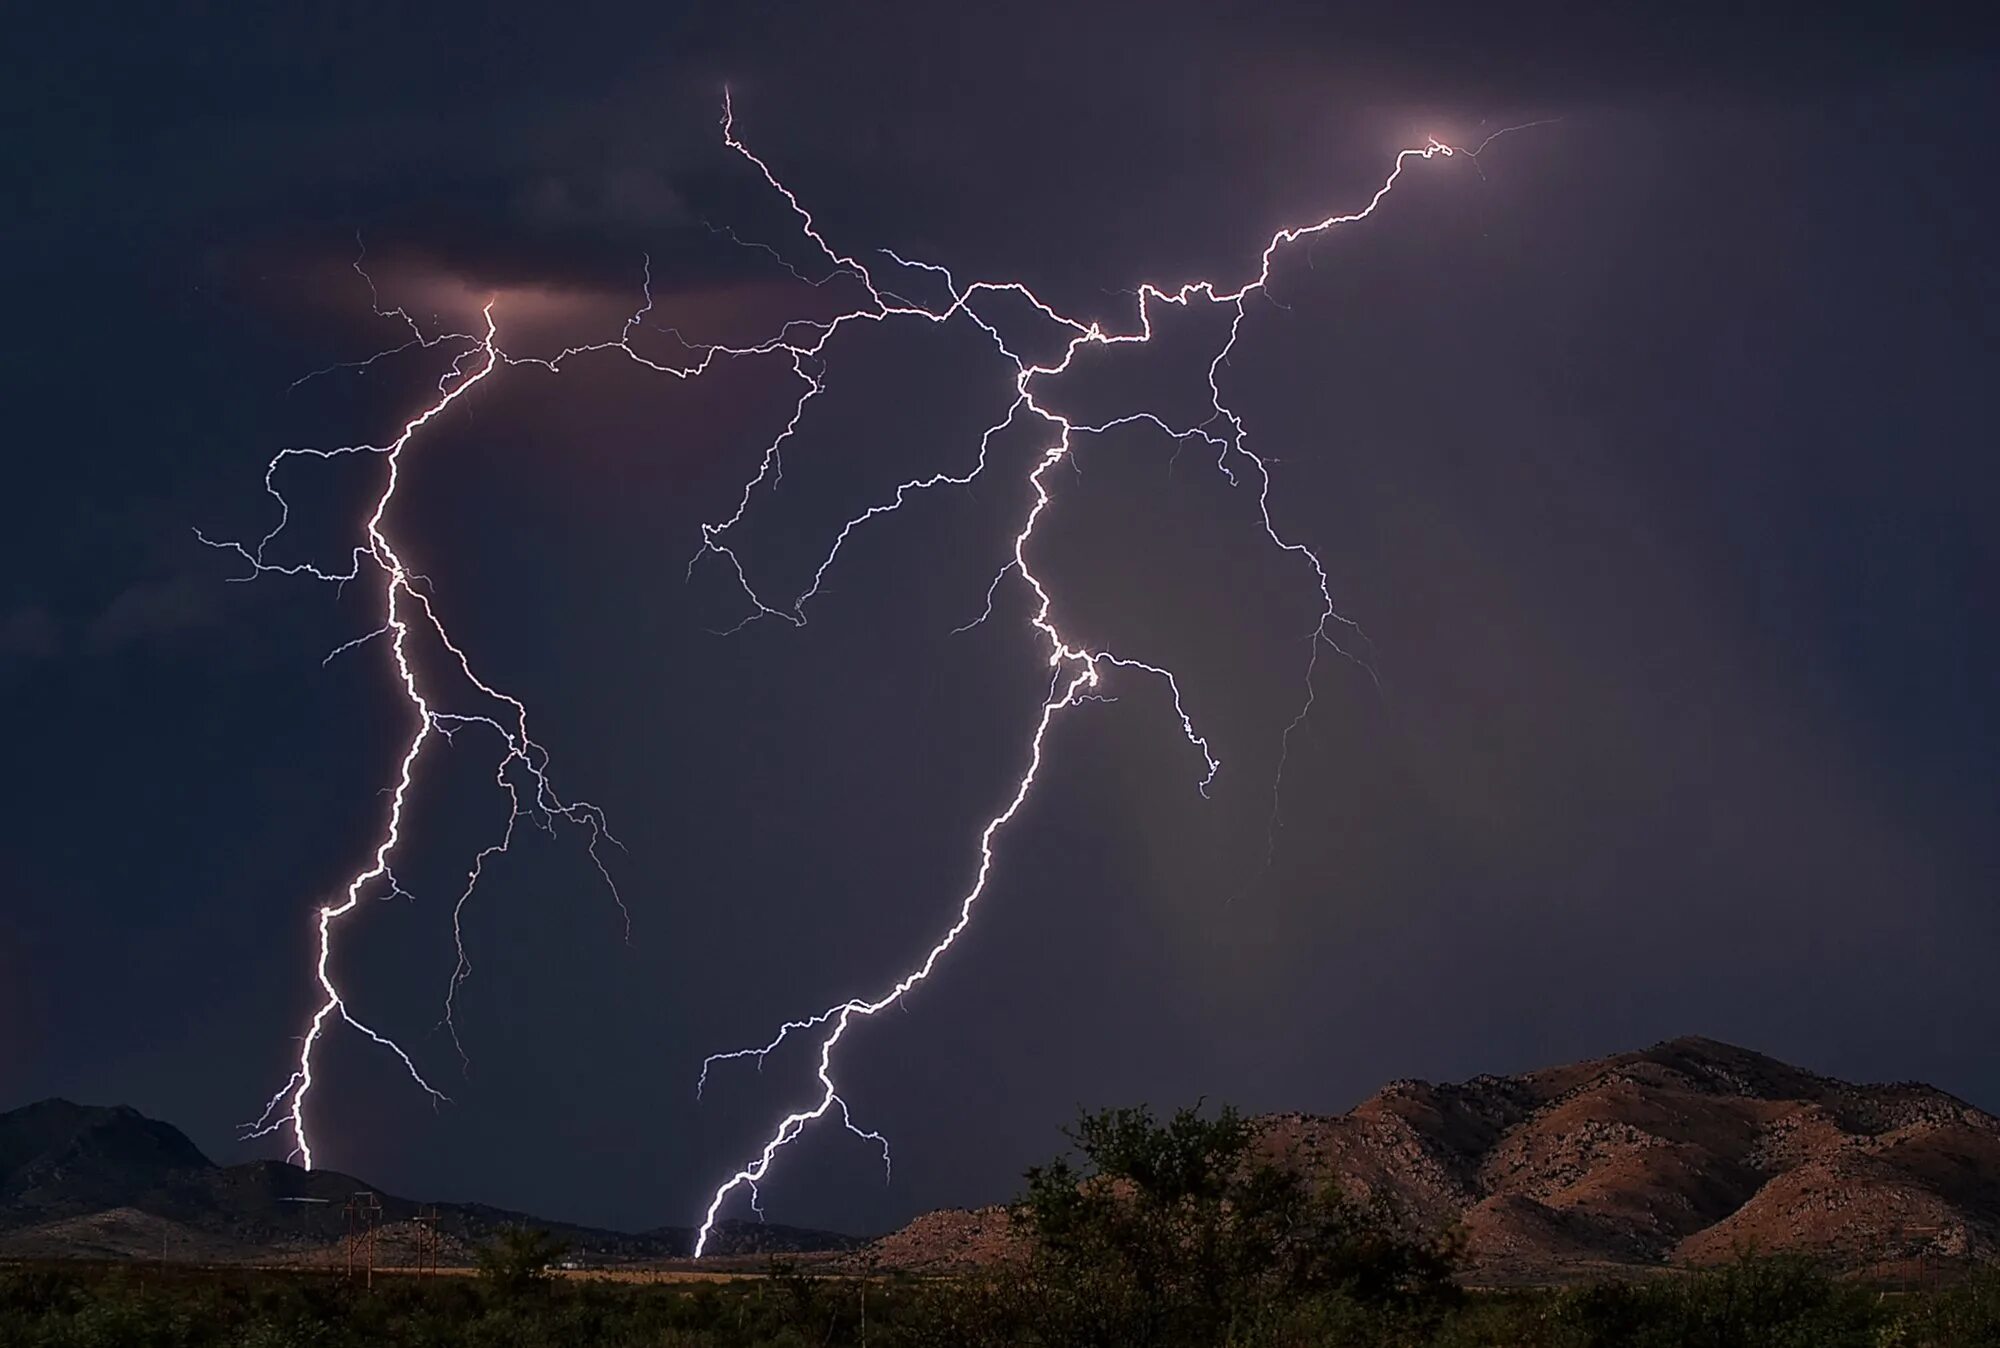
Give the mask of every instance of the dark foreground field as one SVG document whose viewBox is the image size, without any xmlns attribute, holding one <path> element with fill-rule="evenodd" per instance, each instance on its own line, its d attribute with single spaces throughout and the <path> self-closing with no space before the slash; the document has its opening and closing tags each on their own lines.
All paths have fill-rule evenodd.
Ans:
<svg viewBox="0 0 2000 1348">
<path fill-rule="evenodd" d="M 0 1343 L 13 1348 L 235 1348 L 406 1346 L 410 1348 L 710 1348 L 833 1348 L 837 1345 L 980 1347 L 987 1345 L 1272 1345 L 1553 1348 L 1870 1348 L 1979 1348 L 2000 1343 L 2000 1278 L 1977 1279 L 1955 1288 L 1898 1294 L 1837 1282 L 1798 1262 L 1745 1261 L 1719 1270 L 1636 1285 L 1460 1294 L 1385 1301 L 1330 1294 L 1262 1307 L 1213 1337 L 1197 1315 L 1184 1325 L 1143 1315 L 1121 1324 L 1097 1307 L 1065 1305 L 1036 1285 L 805 1277 L 785 1272 L 724 1283 L 662 1284 L 557 1279 L 511 1290 L 471 1277 L 380 1276 L 372 1289 L 321 1273 L 61 1265 L 0 1267 Z"/>
</svg>

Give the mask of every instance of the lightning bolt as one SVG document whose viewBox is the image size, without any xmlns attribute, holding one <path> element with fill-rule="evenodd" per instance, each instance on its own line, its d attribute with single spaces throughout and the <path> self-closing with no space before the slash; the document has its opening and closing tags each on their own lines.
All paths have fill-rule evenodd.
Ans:
<svg viewBox="0 0 2000 1348">
<path fill-rule="evenodd" d="M 444 1021 L 457 1042 L 451 999 L 470 970 L 461 927 L 462 912 L 491 857 L 509 849 L 517 822 L 526 817 L 552 832 L 557 818 L 586 830 L 590 857 L 623 916 L 628 939 L 631 919 L 598 849 L 601 841 L 615 842 L 601 809 L 587 801 L 567 801 L 556 794 L 548 778 L 548 752 L 530 735 L 526 705 L 480 678 L 386 532 L 385 522 L 402 477 L 403 457 L 418 433 L 497 370 L 506 359 L 497 346 L 493 304 L 483 309 L 484 331 L 456 356 L 439 382 L 439 396 L 411 418 L 388 445 L 284 449 L 267 464 L 264 489 L 279 505 L 278 523 L 253 546 L 196 535 L 207 545 L 235 553 L 250 569 L 242 581 L 265 575 L 302 576 L 343 586 L 374 572 L 382 582 L 383 621 L 379 627 L 338 647 L 326 659 L 386 635 L 392 663 L 415 722 L 390 786 L 388 817 L 367 860 L 349 879 L 340 898 L 317 908 L 314 977 L 320 998 L 301 1038 L 295 1069 L 245 1133 L 249 1138 L 289 1131 L 294 1154 L 308 1170 L 315 1164 L 306 1106 L 315 1086 L 314 1053 L 335 1018 L 391 1053 L 434 1103 L 448 1098 L 421 1073 L 408 1051 L 358 1018 L 339 989 L 332 970 L 336 931 L 374 887 L 385 887 L 384 898 L 406 895 L 390 865 L 403 839 L 409 800 L 420 758 L 434 736 L 448 741 L 465 728 L 476 727 L 497 737 L 501 748 L 494 779 L 511 804 L 502 838 L 479 852 L 452 916 L 459 957 L 445 999 Z M 331 571 L 310 562 L 273 562 L 268 553 L 290 521 L 290 503 L 276 483 L 280 468 L 293 457 L 326 459 L 358 453 L 380 454 L 385 462 L 384 482 L 345 571 Z M 449 711 L 421 678 L 410 644 L 417 633 L 428 634 L 479 696 L 507 711 Z M 350 367 L 364 369 L 387 353 L 467 338 L 462 334 L 425 335 L 404 310 L 383 311 L 375 300 L 375 313 L 405 322 L 413 339 Z"/>
<path fill-rule="evenodd" d="M 704 525 L 689 571 L 711 556 L 726 566 L 749 605 L 737 627 L 769 617 L 800 627 L 829 570 L 856 531 L 938 486 L 971 484 L 987 470 L 993 438 L 1025 418 L 1040 422 L 1049 435 L 1026 478 L 1033 497 L 971 628 L 990 619 L 1000 586 L 1015 577 L 1033 600 L 1028 623 L 1046 649 L 1050 678 L 1014 789 L 978 835 L 976 868 L 952 923 L 914 966 L 874 998 L 855 997 L 783 1026 L 762 1046 L 711 1055 L 702 1065 L 697 1094 L 716 1063 L 747 1058 L 761 1062 L 794 1036 L 818 1031 L 814 1098 L 781 1118 L 756 1156 L 716 1187 L 696 1237 L 695 1255 L 704 1253 L 725 1200 L 740 1188 L 761 1216 L 761 1188 L 778 1154 L 812 1123 L 833 1114 L 849 1132 L 879 1147 L 886 1172 L 892 1159 L 887 1138 L 856 1123 L 833 1077 L 833 1054 L 854 1023 L 894 1006 L 929 976 L 967 928 L 992 875 L 997 837 L 1026 803 L 1044 763 L 1049 732 L 1060 712 L 1083 703 L 1116 700 L 1099 689 L 1111 671 L 1145 676 L 1165 687 L 1184 738 L 1202 761 L 1195 788 L 1206 797 L 1221 765 L 1187 709 L 1179 678 L 1166 666 L 1072 641 L 1055 625 L 1053 592 L 1030 564 L 1029 545 L 1051 498 L 1048 470 L 1068 462 L 1078 439 L 1144 423 L 1181 447 L 1196 441 L 1214 452 L 1217 469 L 1231 486 L 1254 485 L 1261 528 L 1275 548 L 1304 562 L 1318 598 L 1299 711 L 1283 731 L 1273 793 L 1272 848 L 1285 756 L 1312 709 L 1318 661 L 1323 648 L 1375 671 L 1341 640 L 1361 633 L 1337 608 L 1326 566 L 1309 547 L 1282 534 L 1272 516 L 1270 465 L 1247 445 L 1245 422 L 1223 398 L 1221 372 L 1238 342 L 1251 296 L 1265 293 L 1276 256 L 1288 245 L 1372 216 L 1413 160 L 1477 155 L 1495 138 L 1540 122 L 1502 129 L 1469 151 L 1434 141 L 1398 152 L 1386 178 L 1361 209 L 1275 232 L 1262 250 L 1254 277 L 1231 289 L 1207 280 L 1138 287 L 1133 329 L 1119 332 L 1063 313 L 1018 281 L 959 282 L 948 268 L 881 249 L 879 254 L 908 278 L 943 287 L 946 303 L 921 305 L 883 283 L 867 263 L 832 246 L 798 198 L 736 134 L 733 107 L 725 91 L 722 138 L 788 206 L 826 273 L 811 278 L 770 246 L 716 231 L 737 243 L 772 254 L 791 275 L 818 288 L 843 279 L 860 287 L 860 303 L 828 319 L 793 319 L 762 342 L 739 346 L 699 343 L 647 320 L 653 306 L 650 259 L 642 277 L 643 302 L 613 339 L 565 348 L 553 356 L 510 355 L 498 345 L 493 303 L 483 307 L 484 332 L 426 332 L 402 307 L 385 309 L 359 255 L 352 266 L 368 284 L 373 313 L 402 324 L 410 338 L 367 358 L 311 372 L 364 371 L 389 355 L 450 344 L 460 348 L 437 384 L 438 396 L 408 420 L 389 444 L 284 449 L 267 464 L 263 486 L 278 506 L 278 522 L 254 544 L 197 537 L 240 558 L 249 569 L 240 581 L 275 574 L 345 585 L 370 576 L 380 579 L 383 617 L 380 626 L 336 648 L 327 659 L 383 637 L 414 723 L 390 785 L 388 816 L 372 850 L 337 899 L 317 907 L 316 1006 L 300 1039 L 296 1066 L 246 1135 L 290 1134 L 294 1152 L 309 1169 L 315 1160 L 306 1116 L 316 1049 L 336 1019 L 391 1053 L 433 1102 L 445 1101 L 405 1049 L 355 1016 L 332 973 L 336 933 L 368 895 L 408 897 L 392 870 L 419 761 L 431 742 L 474 727 L 499 741 L 494 781 L 510 802 L 504 830 L 474 857 L 451 913 L 458 958 L 445 993 L 442 1022 L 464 1056 L 452 1014 L 454 998 L 471 969 L 462 934 L 465 910 L 492 859 L 507 852 L 522 819 L 554 833 L 557 819 L 586 831 L 589 855 L 630 929 L 630 917 L 598 847 L 614 838 L 599 807 L 557 795 L 548 776 L 549 754 L 529 733 L 526 705 L 480 678 L 384 528 L 412 440 L 454 403 L 507 367 L 537 367 L 554 373 L 580 357 L 614 354 L 680 379 L 695 379 L 720 360 L 774 357 L 787 364 L 799 389 L 790 419 L 763 451 L 731 514 Z M 1011 370 L 1015 396 L 1004 417 L 984 431 L 968 468 L 913 478 L 844 524 L 803 589 L 789 599 L 769 599 L 754 588 L 729 536 L 783 474 L 783 454 L 824 386 L 821 355 L 843 327 L 895 320 L 975 324 Z M 1067 373 L 1081 350 L 1150 342 L 1158 305 L 1190 310 L 1197 302 L 1229 313 L 1229 329 L 1206 369 L 1211 412 L 1199 425 L 1181 426 L 1143 409 L 1091 425 L 1073 420 L 1037 397 L 1037 382 Z M 290 523 L 291 505 L 276 481 L 291 458 L 329 458 L 374 454 L 385 462 L 384 484 L 344 571 L 271 559 L 270 550 Z M 1001 299 L 1021 300 L 1064 336 L 1059 360 L 1039 364 L 1012 349 L 983 305 Z M 412 638 L 429 640 L 484 701 L 482 709 L 447 709 L 413 657 Z M 651 326 L 679 343 L 685 358 L 671 362 L 636 350 L 634 334 Z"/>
<path fill-rule="evenodd" d="M 1272 476 L 1267 462 L 1247 445 L 1245 421 L 1225 400 L 1220 376 L 1241 335 L 1250 297 L 1266 292 L 1276 256 L 1289 245 L 1373 216 L 1411 162 L 1463 155 L 1473 159 L 1494 139 L 1527 126 L 1503 128 L 1469 151 L 1434 140 L 1398 152 L 1384 181 L 1360 209 L 1277 230 L 1263 248 L 1254 277 L 1231 289 L 1209 280 L 1139 285 L 1132 330 L 1119 332 L 1063 313 L 1019 281 L 977 281 L 961 285 L 946 267 L 880 250 L 892 265 L 942 283 L 949 302 L 935 308 L 915 303 L 880 283 L 867 263 L 830 245 L 801 201 L 736 134 L 733 108 L 724 95 L 724 143 L 755 168 L 795 215 L 799 230 L 837 275 L 851 276 L 866 295 L 862 306 L 815 326 L 810 343 L 786 344 L 804 385 L 794 417 L 766 450 L 733 515 L 705 526 L 696 562 L 710 554 L 724 560 L 752 606 L 745 623 L 769 616 L 803 626 L 806 607 L 853 532 L 937 486 L 970 484 L 985 471 L 992 437 L 1023 415 L 1040 420 L 1051 435 L 1026 478 L 1033 498 L 1014 536 L 1010 554 L 987 589 L 985 610 L 968 628 L 990 618 L 998 588 L 1012 576 L 1027 588 L 1034 605 L 1028 622 L 1046 649 L 1052 679 L 1027 744 L 1026 763 L 1005 802 L 979 832 L 975 873 L 958 902 L 956 918 L 913 967 L 873 998 L 855 997 L 781 1026 L 768 1043 L 712 1055 L 702 1063 L 696 1094 L 705 1089 L 710 1068 L 732 1059 L 762 1061 L 796 1035 L 817 1034 L 813 1098 L 780 1118 L 756 1155 L 717 1186 L 703 1214 L 693 1253 L 703 1255 L 725 1202 L 741 1187 L 761 1214 L 761 1190 L 779 1153 L 815 1122 L 834 1114 L 848 1131 L 880 1146 L 886 1174 L 891 1152 L 881 1135 L 857 1125 L 833 1075 L 834 1053 L 855 1023 L 893 1007 L 927 978 L 968 927 L 994 870 L 996 839 L 1024 806 L 1043 767 L 1050 730 L 1060 712 L 1084 702 L 1106 700 L 1097 690 L 1110 670 L 1142 673 L 1165 684 L 1183 734 L 1204 763 L 1196 787 L 1205 797 L 1221 766 L 1186 709 L 1178 678 L 1163 666 L 1073 642 L 1056 626 L 1052 590 L 1032 567 L 1028 550 L 1051 498 L 1048 471 L 1070 459 L 1077 439 L 1144 422 L 1181 445 L 1197 440 L 1214 451 L 1217 470 L 1236 487 L 1240 468 L 1254 486 L 1261 527 L 1273 546 L 1307 565 L 1320 604 L 1309 637 L 1302 706 L 1283 732 L 1273 795 L 1273 848 L 1284 763 L 1293 736 L 1311 713 L 1319 655 L 1324 648 L 1375 671 L 1339 639 L 1361 630 L 1337 610 L 1326 566 L 1310 547 L 1281 533 L 1271 513 Z M 756 492 L 782 474 L 781 452 L 823 384 L 804 367 L 845 323 L 919 319 L 940 324 L 962 318 L 977 326 L 1012 368 L 1015 398 L 1003 420 L 986 430 L 970 468 L 912 479 L 843 525 L 806 587 L 789 603 L 776 603 L 755 591 L 726 537 L 748 512 Z M 1206 368 L 1211 414 L 1199 425 L 1180 426 L 1143 409 L 1093 425 L 1075 421 L 1036 397 L 1037 382 L 1064 374 L 1086 347 L 1147 343 L 1153 338 L 1156 307 L 1192 308 L 1198 302 L 1229 313 L 1229 331 Z M 1040 364 L 1012 350 L 981 302 L 1006 295 L 1024 301 L 1067 336 L 1059 360 Z"/>
</svg>

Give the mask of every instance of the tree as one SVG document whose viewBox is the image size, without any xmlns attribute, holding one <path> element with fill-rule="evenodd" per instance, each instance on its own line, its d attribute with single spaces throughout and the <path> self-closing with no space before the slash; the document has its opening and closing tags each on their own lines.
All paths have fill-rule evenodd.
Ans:
<svg viewBox="0 0 2000 1348">
<path fill-rule="evenodd" d="M 518 1292 L 547 1282 L 551 1277 L 551 1267 L 568 1252 L 569 1245 L 541 1229 L 510 1225 L 498 1229 L 493 1240 L 477 1250 L 477 1261 L 481 1276 L 497 1289 L 506 1292 Z"/>
<path fill-rule="evenodd" d="M 1033 1296 L 1024 1300 L 1034 1336 L 1047 1343 L 1123 1345 L 1218 1344 L 1241 1336 L 1318 1301 L 1335 1300 L 1370 1311 L 1397 1311 L 1436 1301 L 1451 1290 L 1449 1248 L 1409 1233 L 1387 1205 L 1358 1203 L 1301 1170 L 1255 1154 L 1256 1128 L 1230 1108 L 1206 1118 L 1198 1109 L 1182 1109 L 1162 1124 L 1145 1108 L 1086 1112 L 1069 1134 L 1075 1153 L 1029 1171 L 1027 1190 L 1011 1211 L 1029 1243 Z"/>
</svg>

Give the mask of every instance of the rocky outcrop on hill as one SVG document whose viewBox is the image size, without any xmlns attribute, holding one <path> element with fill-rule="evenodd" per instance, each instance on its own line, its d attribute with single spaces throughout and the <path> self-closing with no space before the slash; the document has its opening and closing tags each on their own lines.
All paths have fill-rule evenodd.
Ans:
<svg viewBox="0 0 2000 1348">
<path fill-rule="evenodd" d="M 870 1265 L 929 1276 L 1010 1262 L 1025 1253 L 1023 1241 L 1013 1228 L 1006 1207 L 991 1206 L 977 1209 L 946 1209 L 923 1214 L 899 1231 L 877 1240 L 843 1263 L 858 1271 Z"/>
<path fill-rule="evenodd" d="M 2000 1120 L 1933 1088 L 1916 1084 L 1854 1085 L 1807 1072 L 1755 1052 L 1707 1039 L 1686 1037 L 1636 1052 L 1510 1077 L 1481 1077 L 1458 1086 L 1399 1081 L 1342 1117 L 1279 1116 L 1264 1120 L 1264 1144 L 1365 1193 L 1383 1191 L 1429 1225 L 1460 1225 L 1475 1274 L 1536 1277 L 1605 1264 L 1702 1263 L 1731 1257 L 1742 1248 L 1807 1252 L 1845 1263 L 1872 1262 L 1917 1250 L 1973 1256 L 2000 1252 Z"/>
</svg>

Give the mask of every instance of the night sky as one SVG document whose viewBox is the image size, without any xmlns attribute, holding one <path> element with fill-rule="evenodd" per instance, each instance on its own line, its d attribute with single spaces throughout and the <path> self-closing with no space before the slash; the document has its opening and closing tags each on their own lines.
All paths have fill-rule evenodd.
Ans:
<svg viewBox="0 0 2000 1348">
<path fill-rule="evenodd" d="M 744 134 L 846 249 L 892 248 L 1037 287 L 1065 309 L 1126 327 L 1140 278 L 1241 277 L 1274 227 L 1362 205 L 1401 146 L 1560 116 L 1464 159 L 1414 166 L 1375 218 L 1282 255 L 1222 380 L 1274 470 L 1278 525 L 1317 550 L 1380 675 L 1324 660 L 1268 845 L 1279 737 L 1298 704 L 1316 595 L 1207 458 L 1140 431 L 1088 443 L 1062 471 L 1036 558 L 1077 633 L 1173 666 L 1223 768 L 1209 801 L 1159 686 L 1137 679 L 1058 721 L 1042 786 L 1008 831 L 976 926 L 905 1008 L 849 1034 L 840 1072 L 859 1119 L 895 1140 L 893 1184 L 867 1145 L 823 1124 L 779 1165 L 765 1191 L 773 1219 L 868 1232 L 932 1206 L 1000 1200 L 1081 1105 L 1230 1101 L 1248 1110 L 1344 1110 L 1389 1078 L 1513 1071 L 1702 1032 L 1849 1078 L 1918 1078 L 2000 1108 L 1996 579 L 1994 34 L 1868 6 L 1838 20 L 1730 7 L 1298 7 L 1043 5 L 337 7 L 236 18 L 200 5 L 100 22 L 80 6 L 15 16 L 6 59 L 14 186 L 1 216 L 11 492 L 0 622 L 7 762 L 0 868 L 0 1107 L 58 1094 L 166 1117 L 223 1160 L 285 1151 L 234 1137 L 284 1079 L 309 995 L 310 917 L 371 845 L 407 720 L 379 644 L 321 661 L 370 626 L 377 589 L 258 580 L 193 534 L 257 537 L 275 521 L 259 476 L 279 447 L 382 441 L 435 391 L 439 351 L 292 382 L 399 341 L 349 267 L 360 231 L 385 301 L 462 324 L 488 294 L 517 352 L 616 333 L 651 255 L 658 317 L 707 338 L 744 338 L 832 302 L 714 225 L 811 263 L 781 205 L 719 139 L 725 82 Z M 742 362 L 688 384 L 612 359 L 494 375 L 416 442 L 389 527 L 484 675 L 528 702 L 559 786 L 603 806 L 629 850 L 611 861 L 633 918 L 630 944 L 576 837 L 525 836 L 469 909 L 464 1073 L 438 1021 L 458 879 L 505 814 L 484 744 L 425 760 L 397 899 L 359 911 L 338 958 L 356 1012 L 402 1039 L 454 1102 L 436 1111 L 380 1050 L 336 1033 L 313 1101 L 322 1161 L 395 1191 L 630 1227 L 685 1222 L 810 1082 L 802 1053 L 694 1080 L 704 1053 L 762 1041 L 781 1020 L 884 985 L 938 935 L 972 872 L 976 832 L 1010 792 L 1047 679 L 1017 586 L 967 635 L 1024 503 L 1025 440 L 973 489 L 939 491 L 851 544 L 804 627 L 751 625 L 724 569 L 686 565 L 789 413 L 797 390 L 782 362 Z M 971 330 L 920 324 L 836 338 L 823 396 L 739 542 L 756 581 L 794 593 L 844 520 L 911 474 L 964 466 L 1011 396 L 1010 372 Z M 1080 416 L 1140 398 L 1194 419 L 1215 315 L 1194 314 L 1153 347 L 1094 358 L 1061 391 Z M 291 557 L 343 558 L 381 467 L 373 458 L 293 474 Z"/>
</svg>

